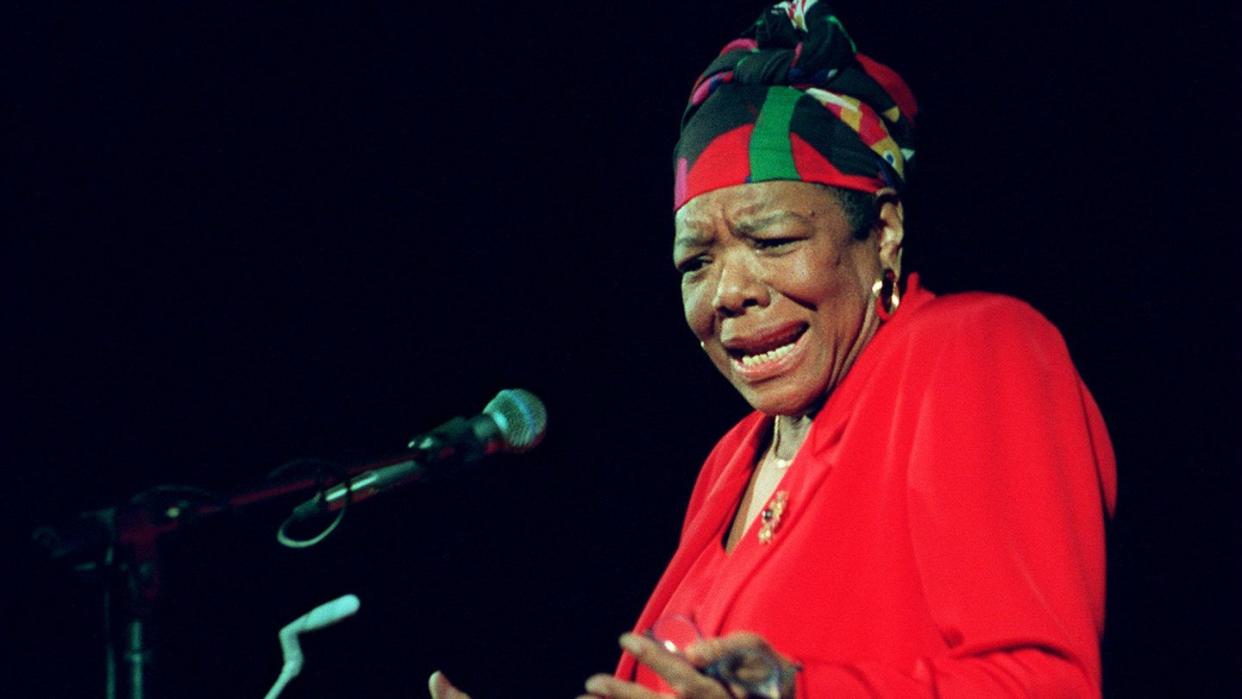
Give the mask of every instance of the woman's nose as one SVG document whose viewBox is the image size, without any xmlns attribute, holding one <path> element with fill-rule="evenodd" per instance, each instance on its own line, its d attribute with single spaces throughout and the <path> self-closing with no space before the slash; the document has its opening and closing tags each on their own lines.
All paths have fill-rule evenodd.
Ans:
<svg viewBox="0 0 1242 699">
<path fill-rule="evenodd" d="M 728 255 L 719 260 L 720 270 L 713 302 L 714 309 L 723 316 L 730 317 L 742 314 L 749 308 L 766 306 L 770 300 L 767 286 L 754 266 L 753 261 L 737 255 Z"/>
</svg>

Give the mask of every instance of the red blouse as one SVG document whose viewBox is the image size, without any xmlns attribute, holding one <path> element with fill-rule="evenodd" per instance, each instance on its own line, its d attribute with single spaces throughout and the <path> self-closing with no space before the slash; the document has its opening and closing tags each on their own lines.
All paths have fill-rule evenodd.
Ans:
<svg viewBox="0 0 1242 699">
<path fill-rule="evenodd" d="M 705 462 L 691 497 L 678 549 L 635 626 L 639 632 L 672 613 L 691 616 L 707 637 L 745 630 L 760 633 L 781 654 L 803 665 L 797 681 L 798 697 L 1099 696 L 1100 687 L 1098 643 L 1104 616 L 1104 524 L 1116 497 L 1114 458 L 1102 418 L 1055 328 L 1026 304 L 1004 296 L 974 293 L 935 297 L 912 279 L 899 310 L 884 324 L 820 411 L 800 451 L 772 497 L 786 500 L 768 543 L 760 542 L 758 519 L 728 555 L 721 546 L 772 420 L 754 412 L 725 435 Z M 616 675 L 661 690 L 660 679 L 623 653 Z"/>
</svg>

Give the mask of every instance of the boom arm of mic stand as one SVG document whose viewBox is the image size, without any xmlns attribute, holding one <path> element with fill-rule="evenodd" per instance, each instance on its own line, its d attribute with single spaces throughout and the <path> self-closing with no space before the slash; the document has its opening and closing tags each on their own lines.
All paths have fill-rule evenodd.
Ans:
<svg viewBox="0 0 1242 699">
<path fill-rule="evenodd" d="M 339 484 L 319 493 L 313 498 L 297 506 L 293 511 L 293 519 L 300 519 L 339 510 L 348 504 L 362 500 L 401 484 L 421 479 L 425 472 L 423 465 L 414 459 L 408 459 L 364 472 L 350 479 L 345 484 Z"/>
</svg>

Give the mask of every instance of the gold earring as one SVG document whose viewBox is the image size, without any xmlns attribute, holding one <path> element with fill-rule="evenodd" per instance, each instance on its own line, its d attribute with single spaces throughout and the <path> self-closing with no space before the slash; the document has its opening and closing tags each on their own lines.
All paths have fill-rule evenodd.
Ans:
<svg viewBox="0 0 1242 699">
<path fill-rule="evenodd" d="M 896 273 L 891 269 L 886 269 L 882 278 L 877 280 L 872 286 L 872 293 L 875 298 L 877 315 L 884 321 L 888 320 L 898 307 L 900 303 L 900 291 Z"/>
</svg>

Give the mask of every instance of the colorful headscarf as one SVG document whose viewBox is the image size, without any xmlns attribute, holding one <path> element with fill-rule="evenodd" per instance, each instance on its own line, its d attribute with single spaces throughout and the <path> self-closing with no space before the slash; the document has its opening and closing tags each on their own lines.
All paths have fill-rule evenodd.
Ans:
<svg viewBox="0 0 1242 699">
<path fill-rule="evenodd" d="M 675 151 L 675 211 L 698 194 L 732 185 L 773 180 L 799 180 L 870 192 L 889 186 L 902 190 L 913 151 L 913 122 L 917 107 L 912 94 L 902 79 L 889 68 L 857 52 L 852 39 L 824 1 L 794 0 L 770 7 L 743 36 L 727 44 L 696 82 L 682 120 L 681 135 Z"/>
</svg>

